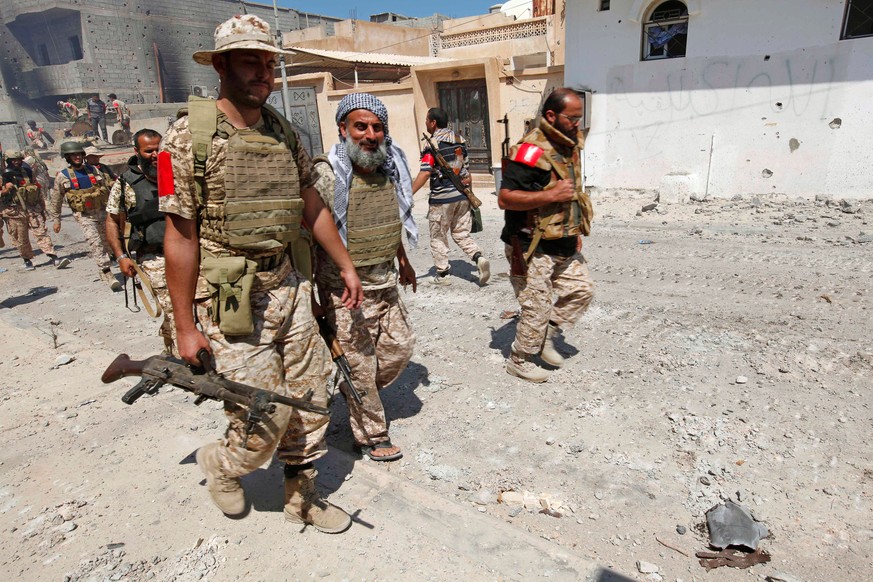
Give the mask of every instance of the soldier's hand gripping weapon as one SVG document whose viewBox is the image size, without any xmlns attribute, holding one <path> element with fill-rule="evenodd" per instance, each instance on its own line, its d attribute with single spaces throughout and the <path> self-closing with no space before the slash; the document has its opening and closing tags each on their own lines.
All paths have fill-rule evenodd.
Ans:
<svg viewBox="0 0 873 582">
<path fill-rule="evenodd" d="M 351 377 L 351 372 L 349 363 L 337 339 L 334 331 L 329 325 L 324 316 L 316 316 L 320 334 L 329 348 L 332 359 L 346 383 L 349 391 L 351 395 L 358 405 L 363 405 L 362 397 L 355 387 Z"/>
<path fill-rule="evenodd" d="M 438 146 L 425 134 L 423 134 L 423 139 L 431 150 L 437 163 L 438 169 L 442 175 L 450 180 L 457 191 L 465 195 L 473 208 L 479 208 L 482 204 L 481 200 L 476 197 L 471 188 L 463 183 L 460 177 L 451 167 L 440 152 Z"/>
<path fill-rule="evenodd" d="M 194 367 L 179 359 L 163 355 L 155 355 L 140 361 L 131 360 L 127 354 L 121 354 L 107 367 L 101 378 L 104 383 L 111 383 L 123 377 L 139 376 L 142 380 L 122 396 L 122 401 L 129 405 L 145 394 L 155 394 L 163 384 L 169 384 L 196 394 L 195 406 L 208 399 L 231 402 L 244 407 L 248 410 L 246 439 L 264 415 L 275 412 L 276 404 L 282 404 L 317 414 L 328 415 L 330 409 L 310 403 L 311 391 L 304 395 L 303 399 L 286 397 L 271 391 L 228 380 L 216 372 L 211 362 L 211 356 L 204 348 L 197 353 L 202 367 Z"/>
</svg>

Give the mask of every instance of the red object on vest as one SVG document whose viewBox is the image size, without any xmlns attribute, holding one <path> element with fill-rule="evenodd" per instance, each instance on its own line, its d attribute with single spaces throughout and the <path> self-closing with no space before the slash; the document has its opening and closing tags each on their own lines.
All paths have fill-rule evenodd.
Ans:
<svg viewBox="0 0 873 582">
<path fill-rule="evenodd" d="M 159 197 L 161 197 L 175 194 L 174 177 L 172 165 L 172 160 L 169 152 L 164 151 L 158 153 L 157 166 L 157 184 Z"/>
<path fill-rule="evenodd" d="M 421 161 L 424 165 L 425 164 L 432 166 L 435 166 L 435 158 L 429 153 L 427 153 L 422 156 Z"/>
<path fill-rule="evenodd" d="M 544 152 L 544 150 L 534 144 L 525 143 L 520 146 L 512 160 L 513 161 L 518 162 L 531 167 L 535 167 L 537 162 Z"/>
</svg>

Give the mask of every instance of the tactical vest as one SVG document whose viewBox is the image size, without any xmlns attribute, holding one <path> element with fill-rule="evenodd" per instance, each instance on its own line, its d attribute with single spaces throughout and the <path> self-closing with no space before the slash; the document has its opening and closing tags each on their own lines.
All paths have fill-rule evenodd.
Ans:
<svg viewBox="0 0 873 582">
<path fill-rule="evenodd" d="M 356 267 L 374 265 L 393 260 L 396 256 L 398 247 L 401 243 L 402 223 L 400 219 L 395 186 L 389 178 L 380 172 L 374 172 L 370 174 L 353 175 L 349 194 L 347 248 L 353 263 Z"/>
<path fill-rule="evenodd" d="M 84 187 L 80 184 L 75 171 L 70 172 L 70 167 L 61 171 L 70 181 L 71 187 L 66 193 L 66 199 L 71 209 L 76 212 L 89 212 L 105 208 L 108 198 L 109 192 L 104 180 L 98 179 L 93 167 L 88 164 L 84 164 L 84 169 L 88 176 L 90 183 L 88 187 Z"/>
<path fill-rule="evenodd" d="M 214 100 L 191 97 L 189 101 L 188 113 L 194 159 L 195 186 L 200 207 L 200 237 L 234 248 L 252 251 L 278 250 L 298 239 L 304 204 L 300 194 L 299 173 L 293 153 L 297 146 L 296 135 L 288 122 L 271 107 L 266 105 L 262 109 L 267 127 L 279 129 L 284 139 L 280 140 L 251 129 L 237 129 L 225 120 L 218 122 L 218 110 Z M 207 191 L 204 176 L 206 161 L 211 152 L 212 140 L 215 135 L 228 140 L 224 173 L 224 193 Z"/>
<path fill-rule="evenodd" d="M 551 178 L 544 190 L 554 188 L 559 180 L 568 179 L 573 181 L 576 194 L 575 199 L 561 203 L 553 203 L 528 211 L 526 229 L 532 233 L 538 228 L 543 228 L 542 240 L 551 240 L 582 235 L 589 236 L 594 213 L 590 197 L 582 188 L 582 177 L 577 174 L 579 170 L 580 151 L 578 147 L 574 147 L 570 158 L 566 158 L 558 152 L 548 139 L 541 128 L 536 128 L 522 138 L 521 142 L 513 147 L 510 152 L 510 159 L 514 159 L 519 149 L 527 143 L 544 150 L 535 167 L 551 171 Z"/>
<path fill-rule="evenodd" d="M 127 211 L 127 220 L 131 227 L 131 232 L 128 246 L 129 250 L 135 252 L 144 248 L 150 248 L 158 252 L 162 252 L 164 234 L 165 230 L 165 215 L 158 210 L 158 202 L 157 185 L 148 180 L 143 174 L 126 170 L 121 177 L 122 196 L 124 193 L 124 186 L 128 185 L 134 190 L 135 198 L 135 206 Z M 122 209 L 127 205 L 122 204 Z"/>
<path fill-rule="evenodd" d="M 16 185 L 18 193 L 25 205 L 29 207 L 38 206 L 41 200 L 41 189 L 40 185 L 28 177 L 26 173 L 24 172 L 17 176 Z"/>
</svg>

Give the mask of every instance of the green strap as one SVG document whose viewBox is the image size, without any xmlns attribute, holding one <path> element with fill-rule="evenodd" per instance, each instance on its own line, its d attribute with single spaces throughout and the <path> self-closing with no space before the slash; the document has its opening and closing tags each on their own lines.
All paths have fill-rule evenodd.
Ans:
<svg viewBox="0 0 873 582">
<path fill-rule="evenodd" d="M 192 135 L 192 150 L 194 158 L 194 177 L 198 206 L 202 206 L 205 175 L 206 162 L 212 151 L 212 141 L 217 129 L 217 108 L 214 100 L 191 96 L 188 103 L 189 129 Z"/>
</svg>

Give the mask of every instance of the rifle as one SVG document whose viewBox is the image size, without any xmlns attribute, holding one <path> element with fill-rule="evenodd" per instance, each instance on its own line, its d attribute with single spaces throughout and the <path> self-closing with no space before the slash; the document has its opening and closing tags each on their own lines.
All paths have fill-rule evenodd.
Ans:
<svg viewBox="0 0 873 582">
<path fill-rule="evenodd" d="M 351 378 L 351 371 L 349 363 L 336 337 L 335 333 L 330 327 L 324 316 L 317 316 L 316 318 L 319 328 L 320 334 L 329 348 L 332 359 L 346 383 L 349 391 L 357 404 L 362 405 L 363 403 L 362 397 L 355 387 Z"/>
<path fill-rule="evenodd" d="M 457 191 L 465 195 L 474 209 L 480 207 L 482 203 L 475 195 L 470 187 L 463 184 L 459 175 L 454 172 L 440 152 L 436 144 L 425 134 L 423 134 L 423 139 L 432 151 L 441 174 L 450 180 Z"/>
<path fill-rule="evenodd" d="M 511 243 L 510 268 L 510 275 L 516 277 L 526 277 L 528 265 L 518 235 L 512 235 L 510 239 Z"/>
<path fill-rule="evenodd" d="M 156 355 L 141 361 L 131 360 L 127 354 L 120 354 L 105 370 L 101 378 L 104 383 L 111 383 L 123 377 L 140 376 L 142 380 L 122 396 L 122 401 L 129 406 L 144 394 L 155 394 L 162 385 L 169 384 L 196 394 L 195 406 L 209 399 L 235 403 L 248 409 L 244 446 L 249 435 L 264 415 L 275 413 L 276 403 L 323 415 L 329 415 L 329 409 L 309 402 L 312 392 L 308 392 L 303 399 L 285 397 L 271 391 L 257 388 L 229 380 L 217 373 L 212 365 L 210 355 L 204 348 L 197 353 L 202 367 L 193 367 L 182 360 L 170 356 Z"/>
</svg>

